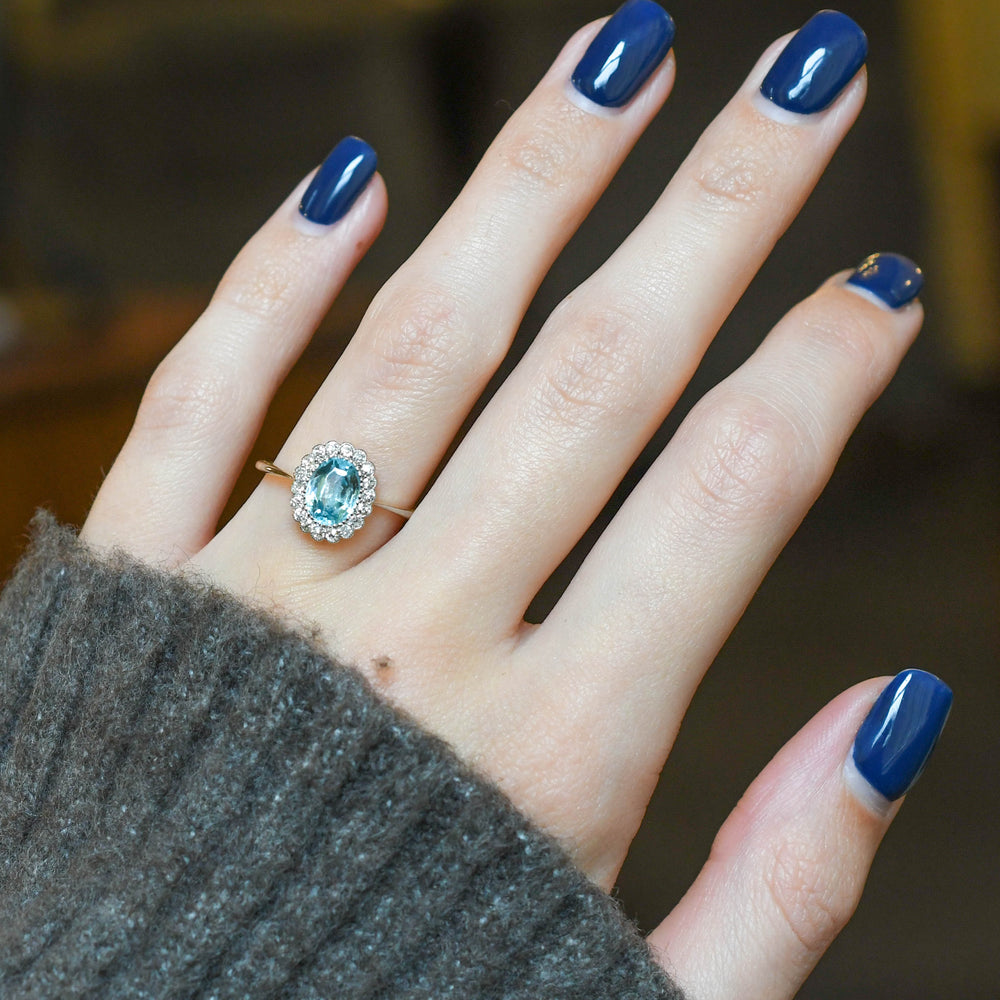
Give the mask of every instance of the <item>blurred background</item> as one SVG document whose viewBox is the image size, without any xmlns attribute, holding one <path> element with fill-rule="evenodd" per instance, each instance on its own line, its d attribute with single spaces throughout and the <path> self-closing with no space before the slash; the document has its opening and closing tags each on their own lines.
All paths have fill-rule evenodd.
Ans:
<svg viewBox="0 0 1000 1000">
<path fill-rule="evenodd" d="M 802 997 L 992 998 L 1000 997 L 1000 566 L 998 560 L 1000 305 L 1000 5 L 994 0 L 844 2 L 870 35 L 869 104 L 811 199 L 717 338 L 690 391 L 615 499 L 627 494 L 693 399 L 740 363 L 783 312 L 832 273 L 881 248 L 902 251 L 921 261 L 927 276 L 925 333 L 848 447 L 834 480 L 778 563 L 698 694 L 619 885 L 624 906 L 649 929 L 695 876 L 724 817 L 764 762 L 825 702 L 853 682 L 913 665 L 939 673 L 956 689 L 954 713 L 934 761 L 887 838 L 857 917 L 818 968 Z M 0 468 L 0 567 L 5 576 L 24 544 L 24 527 L 39 504 L 78 525 L 127 432 L 146 378 L 198 313 L 239 246 L 342 135 L 356 132 L 376 146 L 391 196 L 388 224 L 276 402 L 255 454 L 272 455 L 386 277 L 405 259 L 460 187 L 486 146 L 577 26 L 611 11 L 602 0 L 172 0 L 4 0 L 0 6 Z M 697 136 L 727 101 L 769 41 L 806 21 L 815 6 L 799 0 L 674 0 L 679 76 L 672 98 L 546 281 L 518 339 L 522 350 L 555 302 L 603 260 L 648 208 Z M 592 534 L 539 596 L 531 614 L 541 618 L 593 538 Z M 236 505 L 259 476 L 248 472 L 237 489 Z"/>
</svg>

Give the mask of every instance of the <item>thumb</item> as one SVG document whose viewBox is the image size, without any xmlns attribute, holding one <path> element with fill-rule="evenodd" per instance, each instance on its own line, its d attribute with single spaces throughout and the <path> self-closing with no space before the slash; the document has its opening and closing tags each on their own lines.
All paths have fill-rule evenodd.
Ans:
<svg viewBox="0 0 1000 1000">
<path fill-rule="evenodd" d="M 898 809 L 900 798 L 919 775 L 945 723 L 951 703 L 951 691 L 931 674 L 910 670 L 891 680 L 870 680 L 851 689 L 830 703 L 785 746 L 755 781 L 720 830 L 707 863 L 683 899 L 648 939 L 672 976 L 689 996 L 728 1000 L 785 1000 L 793 995 L 855 910 L 877 847 Z"/>
</svg>

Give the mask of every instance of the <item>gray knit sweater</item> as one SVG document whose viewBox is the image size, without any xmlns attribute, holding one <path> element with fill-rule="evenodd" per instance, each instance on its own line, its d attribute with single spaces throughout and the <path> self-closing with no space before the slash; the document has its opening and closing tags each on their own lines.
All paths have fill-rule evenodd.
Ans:
<svg viewBox="0 0 1000 1000">
<path fill-rule="evenodd" d="M 680 998 L 616 903 L 577 871 L 560 849 L 519 814 L 495 787 L 470 772 L 444 745 L 383 703 L 356 673 L 331 661 L 311 642 L 216 590 L 118 558 L 96 558 L 68 531 L 41 514 L 34 523 L 32 545 L 0 599 L 0 994 L 1 998 L 439 998 L 576 998 L 580 1000 Z"/>
</svg>

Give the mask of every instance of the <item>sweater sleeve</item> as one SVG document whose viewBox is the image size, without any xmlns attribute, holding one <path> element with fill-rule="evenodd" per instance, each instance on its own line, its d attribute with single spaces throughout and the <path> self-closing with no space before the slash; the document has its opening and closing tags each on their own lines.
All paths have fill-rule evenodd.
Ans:
<svg viewBox="0 0 1000 1000">
<path fill-rule="evenodd" d="M 387 998 L 576 998 L 580 1000 L 680 998 L 616 903 L 575 869 L 562 850 L 521 816 L 494 786 L 469 771 L 445 745 L 382 702 L 357 673 L 330 660 L 307 639 L 201 582 L 151 570 L 122 556 L 98 558 L 47 515 L 37 517 L 30 548 L 0 599 L 0 994 L 5 998 Z"/>
</svg>

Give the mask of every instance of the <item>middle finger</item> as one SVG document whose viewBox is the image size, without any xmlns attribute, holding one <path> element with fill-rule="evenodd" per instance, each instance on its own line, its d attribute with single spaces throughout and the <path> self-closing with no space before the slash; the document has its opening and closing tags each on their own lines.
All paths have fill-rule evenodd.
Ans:
<svg viewBox="0 0 1000 1000">
<path fill-rule="evenodd" d="M 435 551 L 434 571 L 444 577 L 444 590 L 463 593 L 463 603 L 477 609 L 481 625 L 507 635 L 549 575 L 592 522 L 682 390 L 715 333 L 784 229 L 791 222 L 864 103 L 866 37 L 847 16 L 824 11 L 792 38 L 777 41 L 761 59 L 740 91 L 702 137 L 647 217 L 607 263 L 558 307 L 516 370 L 495 396 L 425 500 L 406 532 L 375 557 L 371 571 L 378 572 L 383 559 L 411 555 L 426 573 L 421 553 Z M 482 623 L 482 607 L 497 615 L 493 623 Z"/>
</svg>

